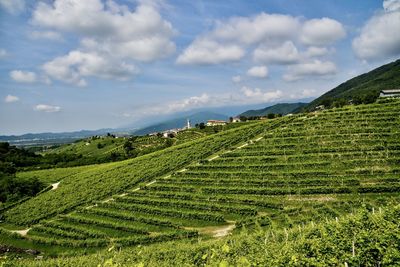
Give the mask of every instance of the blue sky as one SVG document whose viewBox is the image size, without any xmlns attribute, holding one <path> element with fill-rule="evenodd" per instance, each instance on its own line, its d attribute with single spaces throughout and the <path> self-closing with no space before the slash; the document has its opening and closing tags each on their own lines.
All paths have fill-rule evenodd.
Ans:
<svg viewBox="0 0 400 267">
<path fill-rule="evenodd" d="M 0 134 L 20 134 L 28 132 L 63 131 L 117 127 L 145 120 L 150 117 L 172 114 L 193 109 L 248 105 L 266 105 L 277 102 L 290 102 L 317 97 L 349 78 L 399 58 L 400 54 L 400 0 L 377 1 L 319 0 L 229 1 L 205 0 L 201 1 L 171 0 L 160 1 L 132 0 L 46 0 L 40 1 L 0 0 Z"/>
</svg>

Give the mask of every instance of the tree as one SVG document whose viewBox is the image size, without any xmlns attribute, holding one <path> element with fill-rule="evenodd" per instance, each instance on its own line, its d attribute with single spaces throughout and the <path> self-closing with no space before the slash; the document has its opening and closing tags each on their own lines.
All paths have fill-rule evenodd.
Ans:
<svg viewBox="0 0 400 267">
<path fill-rule="evenodd" d="M 232 123 L 233 121 L 233 117 L 229 117 L 229 122 Z"/>
<path fill-rule="evenodd" d="M 98 142 L 97 147 L 98 149 L 102 149 L 101 148 L 105 147 L 105 144 L 99 143 Z"/>
<path fill-rule="evenodd" d="M 269 113 L 268 115 L 267 113 L 267 118 L 270 119 L 274 119 L 275 118 L 275 114 L 273 113 Z"/>
<path fill-rule="evenodd" d="M 200 130 L 201 129 L 205 129 L 205 123 L 203 122 L 202 121 L 199 125 Z"/>
<path fill-rule="evenodd" d="M 126 140 L 128 141 L 125 141 L 123 146 L 124 150 L 127 155 L 130 155 L 132 151 L 134 148 L 132 142 L 130 140 Z"/>
</svg>

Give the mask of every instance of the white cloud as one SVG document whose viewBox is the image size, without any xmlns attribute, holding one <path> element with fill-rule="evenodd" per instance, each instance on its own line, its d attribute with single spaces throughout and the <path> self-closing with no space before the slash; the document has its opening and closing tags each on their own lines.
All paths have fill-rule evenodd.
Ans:
<svg viewBox="0 0 400 267">
<path fill-rule="evenodd" d="M 35 111 L 39 111 L 49 113 L 53 113 L 58 112 L 62 109 L 58 106 L 49 105 L 43 104 L 38 104 L 40 105 L 36 105 L 34 108 Z"/>
<path fill-rule="evenodd" d="M 359 36 L 354 39 L 352 43 L 353 49 L 356 55 L 361 59 L 368 60 L 385 59 L 400 56 L 400 36 L 399 32 L 400 26 L 400 1 L 390 0 L 383 2 L 384 10 L 377 13 L 371 18 L 367 22 L 363 27 Z"/>
<path fill-rule="evenodd" d="M 11 95 L 7 95 L 4 100 L 4 102 L 9 103 L 15 102 L 19 101 L 19 98 L 16 96 Z"/>
<path fill-rule="evenodd" d="M 242 77 L 239 75 L 235 76 L 232 77 L 232 82 L 236 83 L 240 83 L 242 81 Z"/>
<path fill-rule="evenodd" d="M 341 23 L 335 20 L 328 18 L 322 18 L 320 19 L 312 19 L 305 22 L 302 28 L 301 32 L 300 39 L 304 44 L 309 45 L 328 45 L 342 38 L 346 35 L 345 29 Z"/>
<path fill-rule="evenodd" d="M 247 99 L 244 99 L 244 102 L 249 103 L 257 103 L 270 102 L 275 101 L 280 99 L 284 96 L 283 92 L 279 90 L 271 91 L 264 91 L 258 88 L 253 89 L 245 86 L 240 89 L 243 94 Z"/>
<path fill-rule="evenodd" d="M 312 61 L 298 64 L 288 67 L 288 72 L 283 76 L 284 80 L 290 82 L 300 80 L 310 76 L 317 77 L 325 77 L 334 75 L 337 71 L 336 65 L 333 62 L 327 61 L 314 60 Z"/>
<path fill-rule="evenodd" d="M 212 30 L 204 33 L 196 38 L 178 57 L 177 62 L 183 64 L 217 64 L 237 61 L 243 58 L 247 51 L 256 48 L 253 52 L 253 59 L 257 62 L 263 62 L 277 64 L 293 64 L 298 63 L 303 55 L 298 51 L 295 44 L 300 41 L 308 46 L 321 46 L 330 45 L 334 42 L 344 37 L 346 33 L 344 28 L 340 22 L 329 18 L 314 19 L 305 21 L 300 18 L 281 14 L 268 14 L 263 12 L 257 15 L 249 17 L 234 17 L 224 21 L 217 21 Z"/>
<path fill-rule="evenodd" d="M 262 42 L 277 41 L 282 41 L 292 37 L 296 32 L 300 25 L 299 20 L 296 18 L 288 15 L 259 13 L 261 14 L 251 17 L 234 17 L 224 23 L 218 22 L 214 31 L 210 34 L 212 37 L 220 40 L 231 41 L 249 45 L 252 44 L 256 44 Z"/>
<path fill-rule="evenodd" d="M 205 106 L 210 103 L 211 97 L 207 94 L 203 94 L 199 96 L 195 96 L 184 99 L 180 101 L 173 102 L 169 104 L 168 105 L 166 111 L 167 113 L 171 113 L 191 109 L 193 109 Z"/>
<path fill-rule="evenodd" d="M 37 39 L 45 39 L 55 41 L 62 41 L 63 39 L 63 38 L 60 33 L 53 31 L 32 31 L 30 34 L 30 36 L 31 38 L 36 40 Z"/>
<path fill-rule="evenodd" d="M 8 12 L 12 14 L 17 14 L 23 12 L 25 9 L 25 1 L 23 0 L 0 0 L 0 6 Z"/>
<path fill-rule="evenodd" d="M 305 53 L 306 56 L 309 57 L 317 57 L 324 56 L 331 52 L 330 50 L 329 50 L 325 47 L 320 47 L 310 46 L 312 47 L 308 47 L 307 51 Z"/>
<path fill-rule="evenodd" d="M 400 0 L 386 0 L 384 1 L 383 2 L 383 6 L 384 10 L 390 12 L 395 11 L 399 11 L 400 9 Z"/>
<path fill-rule="evenodd" d="M 268 75 L 268 68 L 265 66 L 254 66 L 247 71 L 247 75 L 253 77 L 262 78 L 266 78 Z"/>
<path fill-rule="evenodd" d="M 35 73 L 33 72 L 17 70 L 14 70 L 10 72 L 10 76 L 14 81 L 24 83 L 33 83 L 37 81 L 37 77 Z"/>
<path fill-rule="evenodd" d="M 237 61 L 241 59 L 245 55 L 245 51 L 241 47 L 237 45 L 227 44 L 222 44 L 212 40 L 208 39 L 197 39 L 187 48 L 184 51 L 177 59 L 177 64 L 217 64 Z"/>
<path fill-rule="evenodd" d="M 89 53 L 78 51 L 71 51 L 68 55 L 56 58 L 55 59 L 44 64 L 42 67 L 44 71 L 50 78 L 81 86 L 86 86 L 86 82 L 84 78 L 92 76 L 107 79 L 128 80 L 134 75 L 138 73 L 138 69 L 134 65 L 128 64 L 122 61 L 116 61 L 111 58 L 102 56 L 95 52 Z"/>
<path fill-rule="evenodd" d="M 175 35 L 175 31 L 170 23 L 162 18 L 155 5 L 141 3 L 134 11 L 130 11 L 128 7 L 109 0 L 105 4 L 100 0 L 87 0 L 83 1 L 79 0 L 55 0 L 53 4 L 39 3 L 33 13 L 32 24 L 39 26 L 54 29 L 59 31 L 75 33 L 82 38 L 82 46 L 91 52 L 96 52 L 109 55 L 115 58 L 120 58 L 144 61 L 151 61 L 166 57 L 175 51 L 175 45 L 170 39 Z"/>
<path fill-rule="evenodd" d="M 300 91 L 295 93 L 290 94 L 289 98 L 290 97 L 292 99 L 302 99 L 307 98 L 320 96 L 321 94 L 321 93 L 314 89 L 304 89 Z"/>
<path fill-rule="evenodd" d="M 6 57 L 7 57 L 8 54 L 6 50 L 5 49 L 1 49 L 0 47 L 0 59 L 2 59 Z"/>
<path fill-rule="evenodd" d="M 262 45 L 255 49 L 253 53 L 253 59 L 258 62 L 265 62 L 275 64 L 292 64 L 298 62 L 300 58 L 300 55 L 296 47 L 292 41 L 285 41 L 282 45 L 270 47 L 271 46 Z"/>
</svg>

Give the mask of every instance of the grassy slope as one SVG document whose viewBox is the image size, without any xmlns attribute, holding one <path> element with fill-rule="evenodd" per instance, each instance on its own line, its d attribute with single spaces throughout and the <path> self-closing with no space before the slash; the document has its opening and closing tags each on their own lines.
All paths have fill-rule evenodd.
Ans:
<svg viewBox="0 0 400 267">
<path fill-rule="evenodd" d="M 30 171 L 21 172 L 17 172 L 17 177 L 25 179 L 36 178 L 37 178 L 42 182 L 46 184 L 49 184 L 58 182 L 68 177 L 85 171 L 91 169 L 96 169 L 96 168 L 101 165 L 88 165 L 84 166 L 64 168 L 59 168 L 49 169 Z M 102 167 L 106 164 L 111 164 L 109 163 L 101 164 Z"/>
<path fill-rule="evenodd" d="M 328 98 L 342 98 L 351 99 L 355 96 L 361 96 L 370 94 L 379 95 L 380 90 L 387 89 L 392 89 L 400 87 L 400 60 L 384 65 L 369 72 L 358 76 L 347 81 L 341 84 L 335 88 L 324 94 L 313 101 L 304 108 L 307 110 L 311 110 L 317 106 L 321 104 L 322 101 Z"/>
<path fill-rule="evenodd" d="M 296 266 L 342 266 L 346 263 L 350 266 L 396 266 L 400 261 L 400 250 L 399 243 L 400 229 L 398 225 L 400 218 L 400 206 L 393 205 L 374 213 L 370 210 L 362 209 L 357 214 L 339 218 L 338 223 L 334 220 L 316 225 L 311 223 L 289 230 L 262 229 L 250 234 L 245 230 L 240 234 L 220 240 L 200 242 L 178 241 L 118 250 L 111 248 L 95 254 L 83 256 L 42 260 L 14 259 L 3 259 L 5 266 L 157 266 Z"/>
<path fill-rule="evenodd" d="M 28 225 L 57 214 L 65 212 L 75 207 L 125 190 L 143 181 L 150 180 L 156 177 L 180 168 L 195 160 L 206 157 L 219 150 L 239 142 L 247 140 L 261 131 L 263 127 L 252 124 L 252 125 L 230 130 L 179 145 L 160 151 L 126 161 L 99 165 L 94 168 L 90 168 L 82 173 L 78 173 L 65 178 L 57 190 L 46 192 L 8 211 L 5 215 L 7 221 L 17 224 Z"/>
</svg>

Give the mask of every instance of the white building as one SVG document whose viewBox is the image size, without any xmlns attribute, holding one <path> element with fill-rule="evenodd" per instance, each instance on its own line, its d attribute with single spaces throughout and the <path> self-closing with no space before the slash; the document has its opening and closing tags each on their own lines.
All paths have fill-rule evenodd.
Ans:
<svg viewBox="0 0 400 267">
<path fill-rule="evenodd" d="M 208 120 L 206 124 L 206 126 L 222 126 L 227 124 L 227 122 L 226 121 L 218 120 Z"/>
<path fill-rule="evenodd" d="M 380 96 L 378 96 L 384 98 L 387 97 L 400 97 L 400 89 L 391 89 L 389 90 L 383 90 L 380 92 Z"/>
</svg>

